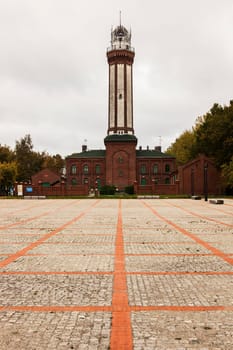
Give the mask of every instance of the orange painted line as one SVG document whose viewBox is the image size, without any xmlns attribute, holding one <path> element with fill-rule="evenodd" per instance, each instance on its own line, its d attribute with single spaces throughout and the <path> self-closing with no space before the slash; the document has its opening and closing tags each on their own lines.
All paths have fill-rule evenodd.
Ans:
<svg viewBox="0 0 233 350">
<path fill-rule="evenodd" d="M 220 258 L 225 261 L 231 265 L 233 265 L 233 259 L 228 256 L 228 255 L 216 248 L 212 246 L 208 243 L 197 236 L 179 226 L 173 222 L 169 220 L 165 217 L 161 215 L 153 208 L 145 202 L 143 201 L 144 206 L 151 210 L 154 215 L 155 215 L 163 221 L 165 222 L 176 229 L 178 231 L 187 236 L 196 242 L 210 251 L 216 256 Z"/>
<path fill-rule="evenodd" d="M 110 344 L 110 350 L 130 350 L 133 348 L 132 331 L 131 326 L 130 309 L 128 301 L 127 284 L 125 272 L 125 267 L 124 246 L 122 224 L 122 213 L 121 200 L 119 200 L 118 214 L 117 231 L 115 246 L 115 256 L 114 279 L 113 285 L 112 308 L 113 309 L 112 316 L 112 324 Z"/>
<path fill-rule="evenodd" d="M 14 305 L 10 306 L 0 306 L 0 310 L 3 311 L 10 311 L 31 312 L 96 312 L 100 311 L 105 312 L 111 312 L 111 306 L 26 306 L 22 305 L 18 306 L 12 306 Z"/>
<path fill-rule="evenodd" d="M 233 224 L 229 224 L 212 218 L 210 218 L 207 216 L 201 215 L 197 213 L 191 211 L 180 206 L 173 204 L 170 202 L 168 203 L 173 207 L 175 207 L 194 216 L 197 217 L 201 218 L 205 220 L 213 222 L 224 225 L 229 227 L 233 227 Z M 215 207 L 214 209 L 216 209 Z"/>
<path fill-rule="evenodd" d="M 26 254 L 31 250 L 37 247 L 43 243 L 50 238 L 54 236 L 61 231 L 67 227 L 74 223 L 80 219 L 100 201 L 96 200 L 92 205 L 82 212 L 80 214 L 56 229 L 42 236 L 41 238 L 25 247 L 14 254 L 13 254 L 6 259 L 2 261 L 0 261 L 0 268 L 2 268 L 6 266 L 14 261 L 20 257 L 25 255 Z"/>
</svg>

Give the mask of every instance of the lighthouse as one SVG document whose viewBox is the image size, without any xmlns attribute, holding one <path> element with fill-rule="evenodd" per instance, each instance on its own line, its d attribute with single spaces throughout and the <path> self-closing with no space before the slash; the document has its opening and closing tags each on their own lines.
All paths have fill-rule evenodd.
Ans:
<svg viewBox="0 0 233 350">
<path fill-rule="evenodd" d="M 137 139 L 134 134 L 133 119 L 133 65 L 135 53 L 134 49 L 131 45 L 131 31 L 129 31 L 121 24 L 111 31 L 111 45 L 107 50 L 107 59 L 109 67 L 109 82 L 108 105 L 108 125 L 107 136 L 104 140 L 106 148 L 106 184 L 117 186 L 121 190 L 135 182 L 136 178 L 136 151 Z"/>
<path fill-rule="evenodd" d="M 121 24 L 111 31 L 111 45 L 107 50 L 107 58 L 109 66 L 109 80 L 108 123 L 108 135 L 115 134 L 134 134 L 133 121 L 133 78 L 132 71 L 134 59 L 134 49 L 131 45 L 131 31 L 129 31 Z"/>
<path fill-rule="evenodd" d="M 131 44 L 131 31 L 121 24 L 121 22 L 110 31 L 110 47 L 106 49 L 107 63 L 106 75 L 108 73 L 109 81 L 107 86 L 108 92 L 108 107 L 106 115 L 107 132 L 104 141 L 106 149 L 100 149 L 90 150 L 84 145 L 81 152 L 74 153 L 66 158 L 67 180 L 67 191 L 72 191 L 69 193 L 86 194 L 91 190 L 107 186 L 115 186 L 120 191 L 126 192 L 132 190 L 132 186 L 137 194 L 159 194 L 178 193 L 176 185 L 170 182 L 172 174 L 175 169 L 175 158 L 169 155 L 162 153 L 160 149 L 149 149 L 149 145 L 145 150 L 141 146 L 136 150 L 137 140 L 134 130 L 133 99 L 133 67 L 135 55 L 135 51 Z"/>
</svg>

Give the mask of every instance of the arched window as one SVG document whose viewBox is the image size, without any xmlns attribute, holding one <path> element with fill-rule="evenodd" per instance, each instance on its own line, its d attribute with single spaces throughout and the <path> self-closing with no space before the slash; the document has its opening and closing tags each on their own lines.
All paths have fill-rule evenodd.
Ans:
<svg viewBox="0 0 233 350">
<path fill-rule="evenodd" d="M 71 173 L 72 175 L 76 175 L 77 173 L 77 168 L 75 164 L 72 164 L 71 169 Z"/>
<path fill-rule="evenodd" d="M 153 174 L 158 174 L 158 164 L 154 164 L 153 167 Z"/>
<path fill-rule="evenodd" d="M 144 164 L 142 165 L 141 166 L 140 173 L 142 174 L 146 174 L 146 165 Z"/>
<path fill-rule="evenodd" d="M 170 172 L 170 165 L 169 164 L 165 164 L 165 171 L 166 173 Z"/>
<path fill-rule="evenodd" d="M 83 167 L 83 172 L 84 174 L 88 174 L 89 170 L 89 168 L 87 164 L 86 163 Z"/>
</svg>

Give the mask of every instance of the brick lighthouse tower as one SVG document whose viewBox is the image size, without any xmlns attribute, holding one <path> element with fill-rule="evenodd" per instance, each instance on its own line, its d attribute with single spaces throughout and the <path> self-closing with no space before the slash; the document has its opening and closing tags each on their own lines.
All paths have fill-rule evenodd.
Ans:
<svg viewBox="0 0 233 350">
<path fill-rule="evenodd" d="M 131 45 L 131 33 L 120 23 L 111 33 L 111 46 L 107 51 L 107 56 L 109 67 L 109 78 L 108 127 L 107 136 L 104 140 L 106 147 L 106 185 L 116 185 L 120 190 L 124 190 L 125 187 L 133 184 L 136 179 L 136 151 L 137 139 L 134 135 L 133 120 L 133 77 L 132 70 L 135 53 Z"/>
</svg>

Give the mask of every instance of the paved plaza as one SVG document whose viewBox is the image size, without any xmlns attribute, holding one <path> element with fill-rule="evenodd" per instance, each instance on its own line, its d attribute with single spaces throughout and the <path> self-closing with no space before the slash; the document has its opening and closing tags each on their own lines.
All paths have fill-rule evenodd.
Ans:
<svg viewBox="0 0 233 350">
<path fill-rule="evenodd" d="M 67 350 L 71 349 L 128 350 L 132 349 L 185 350 L 233 350 L 233 200 L 224 200 L 224 205 L 215 205 L 208 202 L 188 199 L 103 199 L 28 200 L 0 200 L 0 350 L 42 350 L 46 349 Z"/>
</svg>

